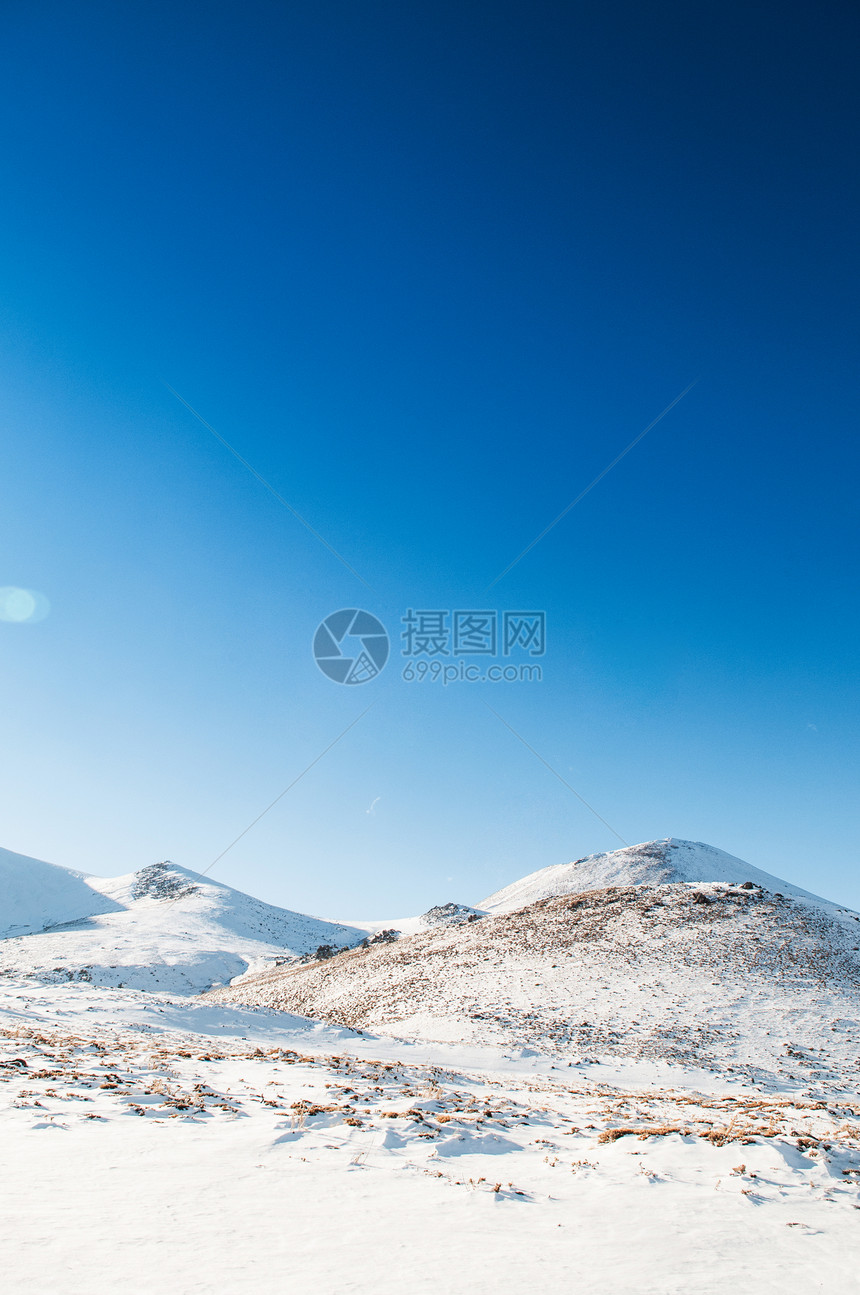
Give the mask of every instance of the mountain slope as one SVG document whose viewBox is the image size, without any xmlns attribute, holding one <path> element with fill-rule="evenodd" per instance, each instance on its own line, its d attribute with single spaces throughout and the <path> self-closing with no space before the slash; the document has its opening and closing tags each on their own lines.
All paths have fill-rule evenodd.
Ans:
<svg viewBox="0 0 860 1295">
<path fill-rule="evenodd" d="M 55 924 L 118 910 L 118 905 L 109 897 L 94 890 L 85 874 L 0 848 L 0 940 L 12 935 L 26 934 Z"/>
<path fill-rule="evenodd" d="M 672 884 L 616 887 L 541 900 L 523 909 L 341 955 L 326 962 L 269 971 L 212 993 L 215 1000 L 266 1006 L 405 1038 L 530 1047 L 574 1061 L 587 1057 L 654 1058 L 708 1068 L 735 1068 L 754 1078 L 808 1083 L 811 1076 L 839 1088 L 857 1080 L 860 1003 L 860 918 L 805 899 L 723 884 Z"/>
<path fill-rule="evenodd" d="M 366 936 L 364 931 L 272 906 L 225 885 L 170 863 L 159 863 L 123 877 L 108 879 L 72 875 L 65 891 L 56 881 L 57 902 L 51 910 L 50 929 L 0 941 L 0 975 L 24 972 L 38 978 L 83 979 L 99 984 L 185 994 L 198 992 L 257 967 L 314 953 L 320 945 L 353 946 Z M 60 870 L 16 855 L 21 862 L 10 868 L 20 901 L 19 909 L 32 915 L 47 909 L 39 897 Z"/>
<path fill-rule="evenodd" d="M 725 882 L 738 884 L 749 881 L 773 891 L 816 900 L 820 898 L 800 888 L 762 871 L 712 846 L 701 843 L 668 838 L 662 841 L 652 841 L 610 852 L 594 854 L 567 864 L 554 865 L 537 871 L 492 894 L 480 903 L 479 908 L 496 913 L 513 911 L 548 897 L 600 889 L 613 885 L 655 885 L 684 882 Z"/>
</svg>

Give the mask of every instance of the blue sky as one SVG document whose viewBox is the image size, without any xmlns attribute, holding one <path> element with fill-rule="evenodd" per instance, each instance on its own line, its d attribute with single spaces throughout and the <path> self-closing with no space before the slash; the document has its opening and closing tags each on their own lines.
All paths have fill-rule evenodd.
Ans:
<svg viewBox="0 0 860 1295">
<path fill-rule="evenodd" d="M 860 906 L 857 872 L 857 95 L 854 80 L 859 20 L 844 7 L 392 3 L 64 6 L 34 2 L 0 16 L 2 388 L 0 584 L 39 591 L 51 609 L 37 624 L 0 622 L 0 840 L 5 847 L 106 875 L 167 858 L 201 871 L 369 705 L 370 710 L 216 866 L 212 875 L 287 907 L 348 917 L 413 912 L 453 897 L 470 902 L 532 869 L 617 845 L 619 841 L 488 711 L 487 702 L 628 842 L 671 835 L 707 841 L 801 884 Z M 404 683 L 398 637 L 406 608 L 544 609 L 548 636 L 541 683 Z M 366 607 L 389 627 L 394 650 L 381 676 L 358 687 L 338 687 L 316 669 L 310 648 L 318 622 L 341 607 Z M 691 392 L 488 594 L 487 585 L 694 378 Z M 176 388 L 372 587 L 360 583 L 163 385 Z"/>
</svg>

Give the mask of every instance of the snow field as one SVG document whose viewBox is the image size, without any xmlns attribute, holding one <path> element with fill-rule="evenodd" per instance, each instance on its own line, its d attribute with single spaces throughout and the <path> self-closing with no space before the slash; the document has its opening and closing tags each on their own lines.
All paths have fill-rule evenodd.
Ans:
<svg viewBox="0 0 860 1295">
<path fill-rule="evenodd" d="M 535 1059 L 473 1069 L 466 1049 L 446 1048 L 447 1065 L 407 1062 L 412 1049 L 394 1042 L 322 1038 L 310 1023 L 271 1014 L 235 1014 L 227 1035 L 217 1013 L 197 1013 L 194 1032 L 177 1028 L 188 1009 L 140 993 L 122 1025 L 110 1012 L 110 992 L 69 984 L 29 1000 L 29 988 L 6 1000 L 1 1027 L 2 1210 L 8 1224 L 0 1252 L 9 1291 L 59 1295 L 178 1292 L 385 1291 L 551 1291 L 680 1293 L 849 1290 L 856 1270 L 860 1107 L 772 1093 L 617 1087 Z"/>
</svg>

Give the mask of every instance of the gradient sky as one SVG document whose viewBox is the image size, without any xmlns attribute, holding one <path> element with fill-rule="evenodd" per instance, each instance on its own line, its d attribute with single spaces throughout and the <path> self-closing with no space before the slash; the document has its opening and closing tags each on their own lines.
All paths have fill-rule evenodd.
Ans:
<svg viewBox="0 0 860 1295">
<path fill-rule="evenodd" d="M 0 845 L 107 876 L 167 858 L 201 871 L 372 702 L 371 709 L 213 869 L 212 876 L 285 906 L 340 917 L 404 915 L 452 898 L 472 903 L 524 873 L 620 843 L 487 709 L 486 701 L 629 843 L 669 835 L 705 841 L 857 908 L 857 585 L 858 15 L 845 5 L 468 3 L 325 0 L 319 4 L 6 3 L 0 15 L 0 328 L 0 585 L 37 590 L 51 605 L 39 623 L 0 622 Z M 397 638 L 406 608 L 545 609 L 548 629 L 541 684 L 405 684 Z M 380 678 L 358 687 L 338 687 L 316 669 L 310 647 L 317 623 L 341 607 L 366 607 L 390 628 L 394 653 Z M 687 396 L 488 594 L 486 585 L 695 378 Z M 372 586 L 359 582 L 164 386 L 172 385 Z"/>
</svg>

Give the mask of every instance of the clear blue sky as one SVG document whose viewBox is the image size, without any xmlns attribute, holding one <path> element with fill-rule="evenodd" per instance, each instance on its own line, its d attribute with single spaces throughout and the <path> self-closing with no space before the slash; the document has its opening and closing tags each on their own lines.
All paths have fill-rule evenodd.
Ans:
<svg viewBox="0 0 860 1295">
<path fill-rule="evenodd" d="M 211 875 L 288 907 L 346 917 L 408 913 L 451 898 L 472 902 L 523 873 L 619 842 L 487 709 L 486 700 L 629 842 L 671 835 L 707 841 L 810 888 L 857 905 L 857 583 L 858 17 L 845 5 L 483 3 L 58 4 L 7 3 L 0 18 L 2 321 L 0 583 L 43 593 L 51 612 L 37 623 L 0 622 L 0 844 L 101 875 L 128 871 L 165 857 L 200 871 L 372 701 L 372 709 L 216 866 Z M 548 641 L 541 684 L 405 684 L 398 642 L 382 675 L 356 688 L 331 683 L 311 659 L 313 630 L 329 612 L 358 605 L 378 615 L 396 638 L 405 609 L 545 609 Z M 696 387 L 488 594 L 485 586 L 695 377 Z M 172 384 L 373 587 L 369 591 L 178 402 L 163 383 Z"/>
</svg>

